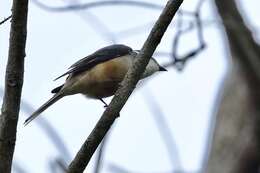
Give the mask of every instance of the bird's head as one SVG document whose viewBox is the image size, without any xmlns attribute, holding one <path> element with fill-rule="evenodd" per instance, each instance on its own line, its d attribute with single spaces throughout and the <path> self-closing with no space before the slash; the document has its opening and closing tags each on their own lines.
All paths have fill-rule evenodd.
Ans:
<svg viewBox="0 0 260 173">
<path fill-rule="evenodd" d="M 152 57 L 151 57 L 147 66 L 146 67 L 146 68 L 142 76 L 142 78 L 146 78 L 146 77 L 150 76 L 156 72 L 163 71 L 167 71 L 167 69 L 163 67 Z M 134 50 L 131 52 L 132 56 L 136 57 L 139 52 L 140 54 L 140 50 Z"/>
</svg>

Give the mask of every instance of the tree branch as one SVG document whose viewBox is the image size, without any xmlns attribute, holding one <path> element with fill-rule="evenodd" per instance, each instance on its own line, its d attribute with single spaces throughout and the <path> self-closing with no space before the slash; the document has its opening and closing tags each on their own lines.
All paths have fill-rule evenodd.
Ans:
<svg viewBox="0 0 260 173">
<path fill-rule="evenodd" d="M 227 37 L 231 51 L 232 57 L 241 62 L 241 65 L 245 66 L 243 68 L 249 72 L 250 74 L 254 76 L 260 80 L 260 56 L 259 58 L 260 52 L 260 48 L 258 44 L 256 43 L 250 30 L 246 25 L 245 22 L 242 17 L 238 10 L 238 9 L 234 0 L 227 1 L 221 0 L 215 0 L 216 6 L 221 18 L 222 19 L 224 28 L 227 35 Z"/>
<path fill-rule="evenodd" d="M 0 119 L 0 172 L 6 173 L 10 173 L 11 169 L 13 154 L 15 146 L 16 136 L 16 131 L 19 112 L 20 106 L 21 94 L 23 82 L 24 65 L 25 49 L 27 30 L 27 20 L 28 4 L 28 0 L 13 0 L 12 14 L 11 27 L 9 45 L 9 52 L 7 65 L 6 69 L 5 84 L 5 90 L 1 112 Z"/>
<path fill-rule="evenodd" d="M 0 22 L 0 26 L 1 25 L 10 19 L 11 19 L 12 15 L 9 16 Z"/>
<path fill-rule="evenodd" d="M 180 44 L 179 43 L 183 34 L 184 34 L 191 29 L 192 29 L 192 27 L 187 29 L 188 28 L 184 29 L 182 28 L 183 22 L 183 15 L 180 11 L 179 13 L 179 16 L 180 18 L 177 25 L 178 25 L 177 32 L 175 38 L 173 39 L 172 54 L 172 63 L 178 70 L 182 71 L 185 65 L 186 65 L 187 61 L 193 58 L 203 51 L 205 49 L 206 45 L 203 35 L 203 30 L 201 16 L 201 10 L 203 3 L 206 0 L 200 0 L 197 5 L 196 12 L 194 12 L 195 24 L 196 24 L 197 32 L 198 43 L 199 43 L 198 47 L 181 56 L 179 55 L 178 54 L 178 48 Z"/>
<path fill-rule="evenodd" d="M 260 132 L 259 134 L 260 112 L 259 106 L 260 100 L 260 94 L 259 90 L 260 84 L 260 50 L 259 46 L 255 41 L 250 30 L 246 25 L 237 7 L 235 0 L 214 0 L 219 14 L 223 22 L 225 33 L 227 37 L 231 55 L 232 55 L 232 71 L 226 80 L 221 103 L 217 105 L 218 109 L 216 120 L 215 133 L 214 131 L 212 147 L 206 172 L 211 173 L 243 173 L 247 172 L 254 173 L 259 172 L 260 158 Z"/>
<path fill-rule="evenodd" d="M 165 7 L 162 5 L 160 5 L 156 3 L 147 2 L 138 0 L 126 0 L 122 1 L 114 0 L 108 0 L 102 1 L 104 0 L 98 1 L 89 2 L 81 3 L 77 3 L 64 6 L 51 6 L 47 4 L 42 3 L 40 0 L 33 0 L 32 2 L 34 3 L 40 8 L 47 11 L 54 12 L 65 12 L 79 10 L 85 10 L 89 9 L 94 8 L 109 6 L 130 6 L 144 8 L 156 10 L 161 10 Z M 194 14 L 195 13 L 188 11 L 182 10 L 180 11 L 184 14 L 193 16 Z"/>
<path fill-rule="evenodd" d="M 142 172 L 140 171 L 135 171 L 129 170 L 125 168 L 120 166 L 113 163 L 109 163 L 108 165 L 108 169 L 110 172 L 117 173 L 151 173 L 151 171 Z M 152 173 L 200 173 L 200 171 L 192 171 L 176 170 L 170 170 L 168 171 L 157 171 L 159 172 L 152 171 Z"/>
<path fill-rule="evenodd" d="M 91 158 L 98 146 L 113 123 L 118 116 L 121 110 L 129 97 L 133 91 L 152 55 L 159 43 L 160 43 L 161 39 L 165 32 L 173 17 L 184 0 L 169 0 L 158 20 L 154 26 L 142 48 L 140 53 L 137 56 L 135 61 L 132 66 L 127 73 L 119 88 L 108 107 L 105 111 L 93 130 L 79 151 L 74 159 L 69 166 L 68 173 L 79 173 L 83 172 L 85 168 L 88 164 Z"/>
</svg>

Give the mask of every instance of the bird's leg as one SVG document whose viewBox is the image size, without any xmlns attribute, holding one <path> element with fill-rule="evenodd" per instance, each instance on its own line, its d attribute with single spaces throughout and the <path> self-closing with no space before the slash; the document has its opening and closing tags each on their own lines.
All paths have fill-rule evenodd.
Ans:
<svg viewBox="0 0 260 173">
<path fill-rule="evenodd" d="M 108 107 L 108 104 L 101 98 L 98 99 L 103 103 L 104 103 L 104 108 Z"/>
<path fill-rule="evenodd" d="M 104 103 L 104 108 L 107 108 L 108 106 L 108 104 L 101 98 L 98 99 L 103 103 Z M 120 113 L 118 113 L 118 117 L 120 117 Z"/>
</svg>

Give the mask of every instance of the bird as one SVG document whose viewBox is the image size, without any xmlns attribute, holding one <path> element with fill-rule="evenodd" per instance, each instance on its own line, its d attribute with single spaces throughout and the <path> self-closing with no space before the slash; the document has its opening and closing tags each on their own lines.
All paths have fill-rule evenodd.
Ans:
<svg viewBox="0 0 260 173">
<path fill-rule="evenodd" d="M 133 50 L 131 47 L 121 44 L 114 44 L 102 48 L 87 56 L 71 65 L 68 69 L 68 71 L 56 78 L 54 81 L 63 77 L 67 75 L 65 82 L 61 85 L 55 88 L 51 91 L 54 95 L 46 102 L 34 112 L 25 120 L 24 125 L 27 125 L 49 107 L 62 98 L 66 96 L 77 94 L 82 94 L 89 98 L 98 99 L 105 104 L 105 108 L 107 106 L 106 102 L 102 99 L 114 95 L 120 84 L 137 55 L 141 51 L 137 50 Z M 152 57 L 151 57 L 145 70 L 141 77 L 143 79 L 159 71 L 167 71 L 164 67 L 160 66 L 158 62 Z"/>
</svg>

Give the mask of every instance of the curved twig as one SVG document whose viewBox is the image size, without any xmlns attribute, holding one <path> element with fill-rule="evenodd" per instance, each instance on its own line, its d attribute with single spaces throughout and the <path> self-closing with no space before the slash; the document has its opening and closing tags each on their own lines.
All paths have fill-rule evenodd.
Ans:
<svg viewBox="0 0 260 173">
<path fill-rule="evenodd" d="M 36 4 L 39 7 L 45 10 L 53 12 L 64 12 L 78 10 L 85 10 L 89 9 L 94 8 L 109 6 L 130 6 L 144 8 L 155 10 L 161 10 L 165 7 L 162 5 L 160 5 L 156 3 L 147 2 L 134 0 L 125 0 L 121 1 L 115 0 L 109 0 L 103 1 L 103 0 L 91 2 L 74 4 L 74 5 L 59 6 L 53 7 L 55 6 L 50 6 L 41 2 L 42 1 L 36 0 L 32 0 L 32 2 Z M 189 15 L 194 15 L 194 13 L 189 11 L 182 10 L 178 10 L 180 11 L 184 14 Z"/>
</svg>

